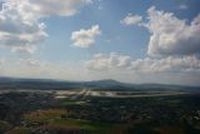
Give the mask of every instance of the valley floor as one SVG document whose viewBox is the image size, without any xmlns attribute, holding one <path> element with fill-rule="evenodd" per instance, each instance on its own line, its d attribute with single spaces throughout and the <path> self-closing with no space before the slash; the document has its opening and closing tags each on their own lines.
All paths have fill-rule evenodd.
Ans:
<svg viewBox="0 0 200 134">
<path fill-rule="evenodd" d="M 142 92 L 134 91 L 112 91 L 106 90 L 100 91 L 88 89 L 77 90 L 69 90 L 65 91 L 61 90 L 52 91 L 32 90 L 11 90 L 1 91 L 0 96 L 0 133 L 4 134 L 196 134 L 200 133 L 200 94 L 196 93 L 191 93 L 180 91 L 140 91 Z"/>
</svg>

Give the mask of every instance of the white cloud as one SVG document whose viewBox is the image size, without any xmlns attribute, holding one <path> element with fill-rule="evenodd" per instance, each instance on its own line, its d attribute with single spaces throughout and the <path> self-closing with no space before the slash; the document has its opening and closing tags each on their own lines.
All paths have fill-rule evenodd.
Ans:
<svg viewBox="0 0 200 134">
<path fill-rule="evenodd" d="M 86 62 L 86 66 L 89 71 L 94 71 L 103 77 L 119 78 L 120 80 L 124 80 L 128 78 L 130 80 L 137 80 L 145 82 L 182 83 L 188 83 L 197 84 L 200 77 L 200 56 L 199 58 L 200 50 L 200 15 L 196 16 L 190 23 L 185 20 L 177 18 L 174 14 L 169 12 L 159 11 L 154 7 L 150 7 L 147 12 L 148 13 L 147 22 L 140 22 L 143 20 L 136 21 L 128 20 L 131 15 L 120 22 L 127 25 L 132 25 L 137 24 L 137 25 L 146 27 L 150 32 L 150 40 L 148 46 L 148 53 L 147 57 L 136 59 L 132 57 L 127 55 L 123 55 L 115 53 L 105 54 L 97 54 Z"/>
<path fill-rule="evenodd" d="M 130 14 L 129 12 L 128 16 L 127 16 L 122 20 L 120 22 L 121 24 L 128 25 L 133 25 L 141 23 L 143 18 L 142 17 L 142 16 Z"/>
<path fill-rule="evenodd" d="M 150 40 L 148 46 L 148 56 L 142 59 L 132 60 L 129 69 L 131 68 L 132 71 L 137 72 L 135 71 L 142 72 L 178 72 L 197 71 L 199 74 L 200 68 L 200 59 L 198 58 L 200 53 L 200 14 L 196 17 L 189 23 L 182 19 L 177 18 L 173 13 L 156 10 L 155 6 L 149 8 L 147 12 L 148 13 L 147 22 L 142 22 L 142 17 L 136 17 L 140 21 L 131 21 L 132 15 L 129 14 L 123 21 L 123 23 L 128 25 L 133 24 L 138 24 L 138 23 L 142 26 L 146 27 L 150 32 Z"/>
<path fill-rule="evenodd" d="M 193 56 L 174 57 L 172 57 L 170 56 L 170 57 L 158 59 L 150 58 L 138 59 L 132 62 L 131 68 L 133 71 L 144 72 L 155 72 L 153 73 L 162 72 L 196 72 L 200 72 L 200 61 L 197 57 Z"/>
<path fill-rule="evenodd" d="M 30 4 L 33 6 L 32 10 L 37 13 L 44 16 L 58 15 L 61 16 L 71 16 L 77 13 L 78 12 L 77 9 L 81 6 L 85 5 L 86 4 L 92 3 L 92 0 L 63 0 L 59 1 L 53 0 L 29 0 Z M 21 0 L 23 1 L 25 0 Z"/>
<path fill-rule="evenodd" d="M 100 53 L 95 55 L 94 56 L 91 60 L 90 60 L 86 62 L 86 66 L 88 69 L 95 70 L 103 70 L 101 71 L 115 68 L 125 68 L 130 66 L 131 64 L 131 57 L 126 55 L 122 55 L 115 53 L 111 53 L 108 55 Z"/>
<path fill-rule="evenodd" d="M 39 60 L 32 58 L 30 58 L 24 59 L 23 58 L 19 60 L 18 64 L 23 65 L 25 65 L 29 67 L 38 67 L 45 66 L 45 64 L 44 63 L 39 61 Z"/>
<path fill-rule="evenodd" d="M 130 70 L 134 72 L 144 72 L 148 73 L 167 72 L 200 72 L 200 59 L 199 59 L 195 56 L 172 57 L 174 56 L 158 59 L 147 57 L 143 59 L 134 59 L 134 58 L 127 55 L 123 55 L 115 53 L 105 54 L 100 54 L 102 53 L 98 54 L 95 54 L 93 58 L 86 62 L 86 67 L 90 70 L 101 71 L 114 70 L 118 69 L 117 70 L 121 69 L 122 71 L 126 71 Z"/>
<path fill-rule="evenodd" d="M 37 47 L 34 45 L 28 46 L 30 45 L 25 45 L 27 46 L 12 46 L 12 48 L 11 52 L 16 52 L 22 54 L 27 54 L 25 53 L 32 54 L 37 50 Z"/>
<path fill-rule="evenodd" d="M 151 34 L 151 35 L 148 48 L 148 54 L 152 56 L 162 56 L 181 55 L 190 55 L 200 53 L 200 15 L 193 19 L 191 23 L 189 24 L 186 23 L 186 20 L 183 20 L 176 17 L 173 13 L 155 10 L 157 9 L 154 7 L 152 7 L 147 10 L 148 15 L 148 20 L 149 20 L 146 25 L 146 26 L 149 30 Z"/>
<path fill-rule="evenodd" d="M 33 17 L 32 13 L 23 11 L 20 7 L 23 5 L 19 5 L 14 2 L 8 2 L 3 4 L 3 8 L 0 12 L 0 46 L 4 47 L 8 47 L 12 49 L 12 51 L 22 50 L 28 52 L 33 52 L 33 47 L 34 49 L 35 45 L 43 41 L 47 37 L 47 33 L 43 30 L 45 30 L 45 24 L 38 21 L 38 19 Z"/>
<path fill-rule="evenodd" d="M 101 33 L 101 31 L 99 25 L 95 25 L 93 26 L 89 29 L 81 29 L 78 31 L 76 31 L 72 32 L 71 39 L 73 41 L 73 45 L 79 47 L 83 48 L 87 48 L 94 44 L 95 44 L 95 40 L 96 36 L 100 35 Z"/>
<path fill-rule="evenodd" d="M 0 12 L 0 46 L 2 47 L 6 47 L 10 48 L 13 52 L 22 52 L 33 53 L 36 49 L 37 44 L 41 44 L 47 37 L 48 36 L 46 32 L 45 33 L 46 26 L 45 24 L 41 22 L 41 18 L 48 17 L 53 15 L 66 16 L 71 16 L 77 13 L 78 12 L 78 8 L 86 4 L 91 3 L 92 3 L 92 0 L 64 0 L 57 2 L 59 1 L 51 0 L 8 0 L 3 3 L 3 4 L 2 8 Z"/>
</svg>

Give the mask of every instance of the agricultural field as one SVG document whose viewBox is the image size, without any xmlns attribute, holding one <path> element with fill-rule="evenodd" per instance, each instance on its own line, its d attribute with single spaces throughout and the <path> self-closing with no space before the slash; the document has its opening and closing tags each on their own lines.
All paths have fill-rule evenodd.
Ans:
<svg viewBox="0 0 200 134">
<path fill-rule="evenodd" d="M 200 94 L 180 91 L 149 91 L 145 92 L 143 91 L 121 91 L 101 90 L 103 91 L 88 89 L 76 89 L 64 91 L 62 90 L 51 91 L 33 90 L 18 90 L 16 91 L 12 90 L 8 92 L 2 91 L 0 95 L 0 133 L 13 134 L 150 134 L 183 134 L 192 133 L 196 134 L 200 132 Z"/>
</svg>

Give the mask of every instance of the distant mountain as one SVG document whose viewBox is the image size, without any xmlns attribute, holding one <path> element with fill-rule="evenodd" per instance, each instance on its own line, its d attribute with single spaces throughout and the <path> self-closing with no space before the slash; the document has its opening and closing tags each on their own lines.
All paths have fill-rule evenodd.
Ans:
<svg viewBox="0 0 200 134">
<path fill-rule="evenodd" d="M 108 80 L 91 81 L 79 82 L 62 81 L 47 79 L 30 79 L 18 78 L 0 77 L 0 86 L 1 90 L 4 86 L 4 88 L 15 88 L 13 89 L 19 88 L 36 89 L 67 89 L 84 88 L 101 89 L 125 87 L 126 84 L 113 80 L 110 79 Z"/>
<path fill-rule="evenodd" d="M 50 90 L 64 90 L 73 89 L 88 88 L 98 90 L 146 90 L 175 90 L 194 91 L 200 91 L 200 87 L 178 86 L 176 85 L 172 85 L 152 84 L 135 84 L 123 83 L 115 80 L 109 79 L 104 80 L 88 81 L 80 82 L 52 80 L 50 79 L 34 79 L 16 78 L 4 77 L 0 77 L 0 90 L 9 89 L 31 89 Z"/>
</svg>

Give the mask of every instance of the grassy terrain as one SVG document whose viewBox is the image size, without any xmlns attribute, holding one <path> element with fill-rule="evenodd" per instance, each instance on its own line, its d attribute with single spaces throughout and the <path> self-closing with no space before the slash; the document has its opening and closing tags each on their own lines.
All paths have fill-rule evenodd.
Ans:
<svg viewBox="0 0 200 134">
<path fill-rule="evenodd" d="M 28 113 L 24 115 L 24 118 L 26 122 L 34 124 L 44 124 L 49 122 L 50 120 L 60 118 L 63 116 L 67 115 L 68 111 L 67 113 L 67 110 L 59 109 L 49 109 L 47 110 L 40 110 Z"/>
<path fill-rule="evenodd" d="M 29 124 L 33 126 L 34 125 L 43 126 L 43 128 L 48 129 L 59 129 L 59 130 L 63 129 L 68 130 L 72 129 L 77 130 L 84 132 L 86 132 L 89 134 L 94 134 L 92 133 L 101 134 L 110 134 L 114 128 L 119 126 L 107 123 L 94 122 L 86 120 L 82 120 L 66 118 L 69 113 L 67 110 L 57 109 L 49 109 L 47 110 L 41 110 L 29 113 L 24 115 L 24 120 Z"/>
<path fill-rule="evenodd" d="M 200 94 L 169 96 L 135 98 L 122 98 L 100 97 L 92 97 L 90 96 L 73 98 L 63 98 L 55 99 L 54 94 L 48 93 L 39 93 L 35 92 L 33 93 L 27 92 L 17 93 L 14 92 L 0 95 L 0 134 L 73 134 L 200 134 Z"/>
<path fill-rule="evenodd" d="M 18 127 L 14 128 L 10 130 L 7 132 L 5 133 L 8 134 L 31 134 L 31 130 L 27 128 L 23 127 Z"/>
<path fill-rule="evenodd" d="M 109 134 L 113 131 L 112 130 L 115 126 L 111 124 L 105 123 L 92 122 L 90 121 L 84 120 L 80 120 L 70 119 L 66 120 L 60 119 L 56 119 L 58 120 L 54 120 L 54 121 L 49 123 L 49 125 L 54 126 L 60 126 L 72 128 L 77 128 L 83 131 L 83 132 L 87 132 L 89 134 Z"/>
<path fill-rule="evenodd" d="M 11 128 L 12 127 L 8 122 L 4 121 L 0 121 L 0 133 L 2 133 L 7 130 Z"/>
</svg>

